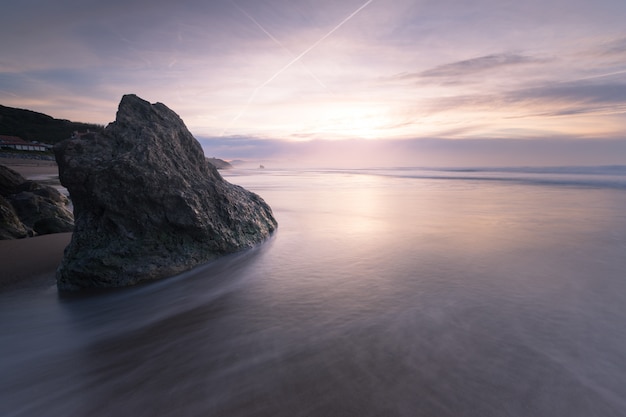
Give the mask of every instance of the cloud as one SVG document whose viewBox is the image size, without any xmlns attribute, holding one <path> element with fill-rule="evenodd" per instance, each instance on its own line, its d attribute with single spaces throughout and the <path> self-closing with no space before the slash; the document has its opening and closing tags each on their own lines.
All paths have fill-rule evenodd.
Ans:
<svg viewBox="0 0 626 417">
<path fill-rule="evenodd" d="M 475 58 L 442 65 L 422 72 L 418 74 L 421 77 L 453 77 L 462 76 L 495 69 L 507 66 L 511 66 L 536 62 L 535 59 L 523 55 L 511 54 L 494 54 Z"/>
<path fill-rule="evenodd" d="M 590 114 L 600 114 L 622 113 L 626 112 L 626 82 L 621 83 L 616 80 L 605 82 L 584 79 L 570 82 L 545 83 L 502 91 L 489 91 L 472 94 L 463 94 L 431 99 L 424 107 L 424 114 L 436 114 L 442 112 L 456 112 L 460 111 L 475 112 L 491 111 L 495 115 L 508 113 L 510 118 L 519 118 L 533 116 L 556 116 Z"/>
<path fill-rule="evenodd" d="M 601 46 L 600 53 L 603 55 L 626 55 L 626 37 L 622 38 L 615 39 Z"/>
<path fill-rule="evenodd" d="M 466 60 L 458 61 L 437 66 L 427 70 L 415 73 L 401 74 L 395 77 L 401 79 L 424 78 L 457 77 L 461 77 L 504 67 L 523 65 L 541 62 L 539 59 L 519 54 L 502 53 L 482 56 Z"/>
<path fill-rule="evenodd" d="M 231 160 L 235 159 L 246 160 L 256 167 L 260 162 L 271 168 L 355 168 L 408 166 L 419 167 L 494 167 L 519 166 L 586 165 L 626 164 L 626 139 L 621 138 L 581 140 L 571 137 L 539 137 L 523 139 L 509 139 L 496 137 L 463 140 L 428 138 L 416 138 L 375 141 L 359 139 L 341 140 L 314 140 L 302 142 L 285 141 L 251 137 L 209 138 L 200 139 L 206 155 Z"/>
<path fill-rule="evenodd" d="M 602 0 L 592 4 L 584 0 L 567 2 L 567 13 L 563 13 L 563 2 L 498 2 L 494 0 L 421 2 L 410 0 L 348 0 L 344 1 L 230 0 L 168 2 L 164 0 L 59 1 L 32 0 L 8 4 L 0 16 L 2 55 L 0 59 L 0 101 L 5 105 L 30 108 L 58 117 L 101 123 L 110 121 L 120 96 L 131 91 L 151 101 L 162 101 L 180 114 L 193 132 L 216 137 L 228 126 L 228 138 L 205 145 L 219 156 L 221 150 L 247 155 L 274 155 L 284 151 L 296 154 L 324 147 L 297 145 L 290 147 L 267 137 L 304 142 L 319 138 L 390 138 L 440 135 L 458 138 L 484 137 L 505 131 L 525 136 L 529 128 L 556 134 L 570 134 L 577 115 L 600 117 L 579 117 L 578 131 L 587 138 L 607 129 L 605 115 L 621 111 L 624 106 L 626 40 L 621 21 L 626 2 L 615 0 Z M 611 131 L 624 130 L 624 122 L 612 117 Z M 363 6 L 361 11 L 338 28 L 341 21 Z"/>
<path fill-rule="evenodd" d="M 622 114 L 626 113 L 626 83 L 611 82 L 607 83 L 595 83 L 585 80 L 574 82 L 560 83 L 508 92 L 502 96 L 500 101 L 509 105 L 521 105 L 529 111 L 526 115 L 537 116 L 550 116 L 601 115 Z"/>
<path fill-rule="evenodd" d="M 598 84 L 585 81 L 579 82 L 571 82 L 541 86 L 536 88 L 530 88 L 518 91 L 508 94 L 509 99 L 533 99 L 585 103 L 602 103 L 607 104 L 626 103 L 626 83 L 617 83 L 615 82 Z"/>
</svg>

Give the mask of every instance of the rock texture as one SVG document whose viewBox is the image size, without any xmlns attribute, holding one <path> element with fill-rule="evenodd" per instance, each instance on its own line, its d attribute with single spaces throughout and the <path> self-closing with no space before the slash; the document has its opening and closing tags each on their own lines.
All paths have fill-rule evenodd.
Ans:
<svg viewBox="0 0 626 417">
<path fill-rule="evenodd" d="M 72 240 L 57 271 L 57 285 L 60 290 L 120 287 L 171 276 L 221 255 L 251 247 L 269 237 L 277 225 L 270 208 L 259 196 L 224 180 L 213 165 L 207 162 L 200 145 L 190 133 L 178 115 L 161 103 L 151 104 L 134 95 L 125 95 L 120 102 L 115 122 L 109 124 L 103 132 L 90 139 L 70 139 L 56 145 L 54 149 L 59 169 L 61 183 L 68 189 L 74 205 L 75 229 Z"/>
<path fill-rule="evenodd" d="M 5 166 L 0 165 L 0 239 L 13 239 L 39 235 L 72 231 L 74 226 L 73 215 L 68 209 L 69 200 L 53 187 L 42 185 L 24 178 L 18 173 Z"/>
</svg>

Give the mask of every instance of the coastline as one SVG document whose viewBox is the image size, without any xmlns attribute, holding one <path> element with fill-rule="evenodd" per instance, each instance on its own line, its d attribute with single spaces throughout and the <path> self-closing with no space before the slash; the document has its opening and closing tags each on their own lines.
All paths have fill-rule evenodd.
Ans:
<svg viewBox="0 0 626 417">
<path fill-rule="evenodd" d="M 55 272 L 62 259 L 64 250 L 71 240 L 72 233 L 58 233 L 20 239 L 6 240 L 0 240 L 0 253 L 2 253 L 2 263 L 0 269 L 0 292 L 5 292 L 21 288 L 43 288 L 55 284 Z M 58 169 L 55 161 L 21 158 L 0 158 L 0 164 L 4 165 L 19 173 L 26 178 L 43 182 L 47 179 L 55 179 L 58 175 Z"/>
</svg>

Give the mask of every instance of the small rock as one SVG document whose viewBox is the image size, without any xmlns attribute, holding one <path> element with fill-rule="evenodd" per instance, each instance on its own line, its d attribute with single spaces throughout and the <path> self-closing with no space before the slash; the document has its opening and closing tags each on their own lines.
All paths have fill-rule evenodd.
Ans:
<svg viewBox="0 0 626 417">
<path fill-rule="evenodd" d="M 0 239 L 12 239 L 44 234 L 67 232 L 73 231 L 73 214 L 67 209 L 69 200 L 53 187 L 42 185 L 34 181 L 27 180 L 18 173 L 5 166 L 0 165 Z"/>
</svg>

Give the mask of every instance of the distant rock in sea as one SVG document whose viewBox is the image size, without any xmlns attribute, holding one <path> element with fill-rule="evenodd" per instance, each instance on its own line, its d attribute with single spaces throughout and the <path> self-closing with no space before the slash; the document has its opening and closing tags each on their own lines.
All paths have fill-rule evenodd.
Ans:
<svg viewBox="0 0 626 417">
<path fill-rule="evenodd" d="M 0 239 L 13 239 L 39 235 L 72 231 L 74 226 L 73 215 L 68 209 L 69 200 L 54 188 L 33 181 L 27 180 L 18 173 L 5 166 L 0 165 Z"/>
<path fill-rule="evenodd" d="M 134 95 L 125 95 L 119 105 L 116 120 L 91 139 L 74 138 L 61 142 L 54 147 L 61 183 L 68 189 L 74 205 L 75 229 L 72 240 L 57 271 L 57 285 L 60 290 L 121 287 L 171 276 L 222 255 L 255 246 L 270 236 L 277 226 L 270 207 L 257 195 L 224 180 L 213 165 L 206 160 L 201 147 L 177 114 L 161 103 L 152 104 Z"/>
</svg>

